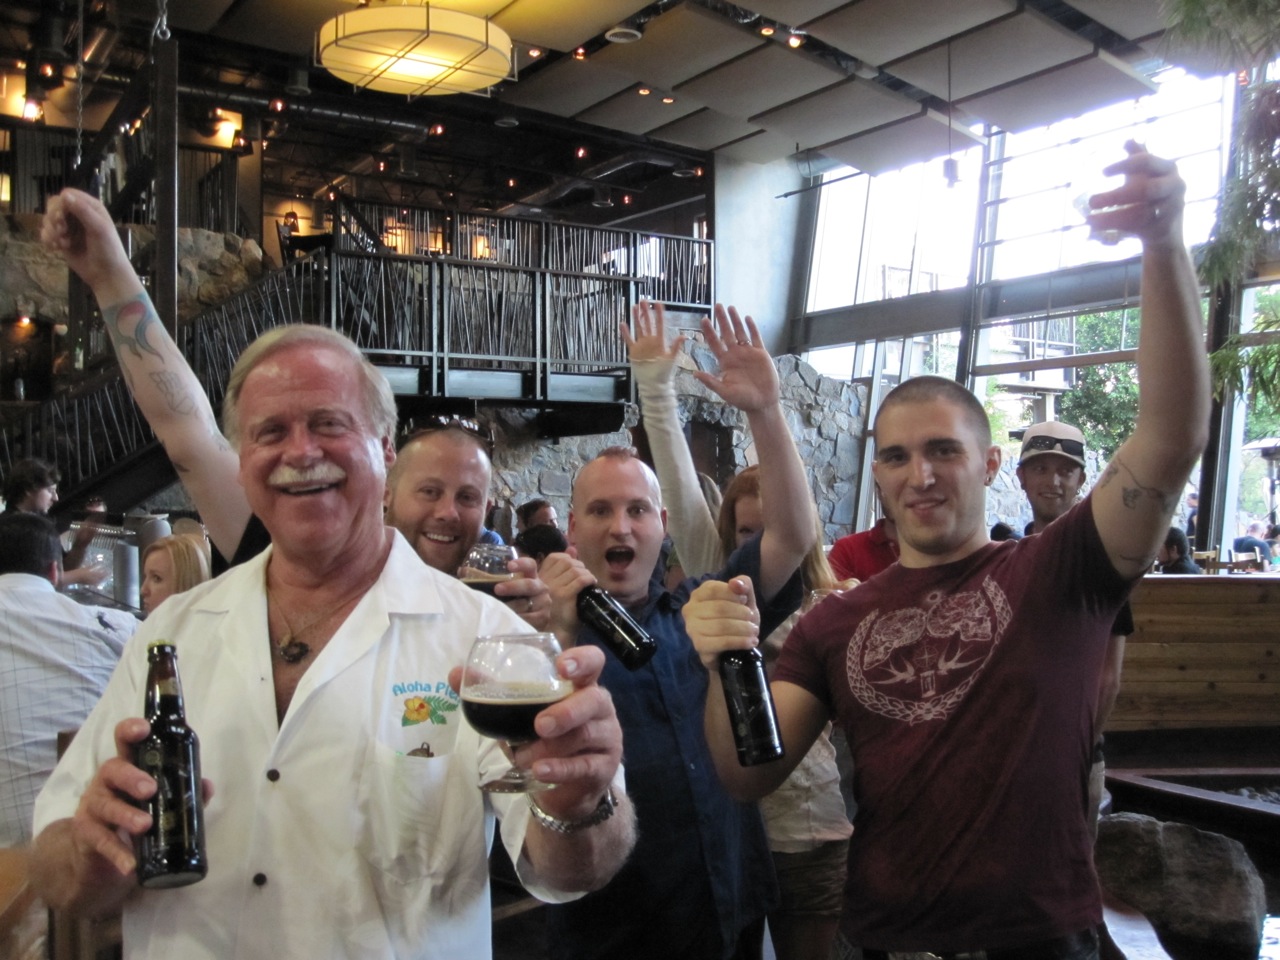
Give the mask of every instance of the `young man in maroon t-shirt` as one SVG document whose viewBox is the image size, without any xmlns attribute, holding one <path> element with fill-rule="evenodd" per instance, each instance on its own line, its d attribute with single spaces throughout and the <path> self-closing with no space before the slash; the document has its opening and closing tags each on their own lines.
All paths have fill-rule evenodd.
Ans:
<svg viewBox="0 0 1280 960">
<path fill-rule="evenodd" d="M 1137 425 L 1088 497 L 1037 537 L 992 544 L 985 519 L 985 495 L 1002 459 L 980 402 L 957 383 L 932 376 L 907 381 L 886 396 L 875 419 L 875 478 L 898 529 L 901 561 L 867 583 L 821 604 L 793 630 L 771 684 L 787 755 L 773 764 L 739 767 L 717 671 L 711 670 L 704 727 L 723 783 L 744 800 L 762 796 L 785 778 L 830 718 L 844 729 L 853 755 L 857 809 L 838 954 L 851 960 L 885 960 L 890 952 L 989 953 L 1026 960 L 1092 960 L 1101 907 L 1083 809 L 1099 680 L 1110 626 L 1133 581 L 1151 565 L 1193 466 L 1206 442 L 1210 397 L 1197 281 L 1181 235 L 1184 185 L 1172 164 L 1130 142 L 1127 158 L 1106 171 L 1125 178 L 1121 188 L 1093 197 L 1092 226 L 1136 236 L 1143 242 L 1142 341 L 1138 353 L 1140 408 Z M 725 649 L 754 647 L 756 630 L 749 585 L 737 581 L 703 585 L 684 609 L 690 635 L 708 667 Z"/>
</svg>

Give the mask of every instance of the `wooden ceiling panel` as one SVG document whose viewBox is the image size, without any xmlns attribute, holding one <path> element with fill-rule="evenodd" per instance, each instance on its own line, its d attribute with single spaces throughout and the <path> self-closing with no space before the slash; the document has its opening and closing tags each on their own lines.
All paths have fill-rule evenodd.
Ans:
<svg viewBox="0 0 1280 960">
<path fill-rule="evenodd" d="M 1092 44 L 1036 12 L 1025 10 L 1014 16 L 999 20 L 947 43 L 887 65 L 888 72 L 940 98 L 955 100 L 1034 74 L 1047 67 L 1083 57 L 1092 52 Z M 948 88 L 948 62 L 950 66 L 950 94 Z"/>
<path fill-rule="evenodd" d="M 493 18 L 495 23 L 510 34 L 513 39 L 562 51 L 570 51 L 618 24 L 646 6 L 643 0 L 522 0 L 514 0 L 504 6 Z M 455 7 L 451 0 L 446 6 Z"/>
<path fill-rule="evenodd" d="M 723 145 L 758 132 L 762 129 L 753 123 L 724 115 L 710 109 L 703 109 L 673 122 L 649 131 L 651 137 L 668 142 L 697 149 L 711 151 Z"/>
<path fill-rule="evenodd" d="M 1164 19 L 1161 12 L 1161 0 L 1125 0 L 1121 4 L 1111 0 L 1067 0 L 1068 4 L 1129 40 L 1136 40 L 1164 31 Z"/>
<path fill-rule="evenodd" d="M 1015 11 L 1017 4 L 1014 0 L 926 0 L 862 0 L 839 9 L 807 25 L 806 31 L 827 43 L 870 64 L 879 65 L 895 60 L 954 35 Z"/>
<path fill-rule="evenodd" d="M 1153 92 L 1155 85 L 1118 59 L 1100 50 L 1094 55 L 1050 69 L 1031 77 L 957 102 L 965 112 L 1009 131 L 1015 132 L 1050 123 Z"/>
<path fill-rule="evenodd" d="M 923 108 L 915 117 L 893 123 L 819 148 L 819 152 L 832 159 L 873 175 L 889 172 L 910 164 L 931 161 L 982 143 L 983 139 L 962 126 L 951 127 L 946 116 Z"/>
<path fill-rule="evenodd" d="M 842 83 L 771 111 L 751 117 L 751 121 L 768 130 L 786 135 L 804 148 L 827 142 L 913 115 L 919 111 L 920 103 L 868 80 L 851 78 Z"/>
<path fill-rule="evenodd" d="M 767 131 L 761 131 L 721 147 L 716 152 L 717 157 L 723 156 L 738 160 L 756 163 L 770 163 L 790 156 L 796 151 L 795 143 L 787 137 Z"/>
<path fill-rule="evenodd" d="M 748 51 L 766 42 L 750 31 L 700 7 L 686 4 L 672 9 L 648 22 L 642 40 L 627 44 L 610 44 L 594 55 L 595 59 L 620 72 L 630 74 L 640 81 L 669 89 Z"/>
<path fill-rule="evenodd" d="M 703 105 L 688 96 L 669 97 L 661 90 L 645 87 L 629 89 L 577 115 L 575 119 L 617 130 L 639 135 L 701 109 Z M 640 95 L 638 89 L 650 89 L 649 95 Z M 663 103 L 664 99 L 671 99 L 672 103 Z"/>
<path fill-rule="evenodd" d="M 214 33 L 220 38 L 248 45 L 268 46 L 272 49 L 307 57 L 314 51 L 316 33 L 324 23 L 336 16 L 354 10 L 354 4 L 339 0 L 286 0 L 280 3 L 251 2 L 229 4 L 227 17 L 220 19 Z M 202 10 L 206 5 L 202 3 L 189 5 Z"/>
<path fill-rule="evenodd" d="M 831 65 L 777 43 L 767 43 L 758 50 L 716 68 L 676 88 L 677 95 L 688 95 L 727 115 L 745 119 L 843 80 L 845 75 Z"/>
<path fill-rule="evenodd" d="M 750 7 L 752 11 L 786 26 L 798 27 L 833 10 L 846 4 L 850 0 L 752 0 Z"/>
<path fill-rule="evenodd" d="M 540 110 L 564 117 L 573 116 L 622 91 L 634 83 L 634 78 L 614 71 L 592 58 L 580 61 L 566 57 L 546 67 L 526 79 L 522 79 L 502 90 L 498 99 L 515 105 Z"/>
</svg>

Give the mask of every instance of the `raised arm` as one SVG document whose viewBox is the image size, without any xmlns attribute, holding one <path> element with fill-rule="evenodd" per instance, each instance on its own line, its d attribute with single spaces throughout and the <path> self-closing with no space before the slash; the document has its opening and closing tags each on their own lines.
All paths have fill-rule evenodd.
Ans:
<svg viewBox="0 0 1280 960">
<path fill-rule="evenodd" d="M 721 569 L 725 560 L 715 521 L 703 495 L 694 464 L 679 421 L 673 383 L 675 361 L 685 337 L 679 334 L 669 346 L 666 341 L 664 307 L 660 304 L 642 302 L 633 309 L 633 325 L 619 324 L 638 389 L 642 417 L 668 517 L 668 528 L 686 575 L 695 577 Z"/>
<path fill-rule="evenodd" d="M 41 238 L 46 247 L 59 253 L 89 287 L 97 300 L 131 394 L 168 455 L 199 512 L 214 545 L 228 559 L 235 553 L 252 511 L 238 483 L 238 457 L 220 431 L 204 389 L 161 322 L 150 299 L 129 262 L 108 211 L 94 196 L 69 188 L 50 200 Z"/>
<path fill-rule="evenodd" d="M 773 598 L 789 580 L 817 539 L 815 507 L 805 472 L 780 403 L 780 388 L 777 372 L 751 316 L 741 318 L 735 308 L 716 305 L 714 321 L 707 317 L 702 324 L 704 335 L 720 366 L 720 377 L 698 371 L 694 373 L 699 381 L 746 414 L 758 456 L 760 491 L 764 526 L 761 543 L 761 579 L 757 586 L 765 602 Z"/>
<path fill-rule="evenodd" d="M 1124 174 L 1124 186 L 1091 198 L 1094 208 L 1106 208 L 1090 216 L 1090 223 L 1101 230 L 1121 230 L 1142 240 L 1141 327 L 1138 355 L 1139 409 L 1134 431 L 1117 452 L 1092 493 L 1092 505 L 1098 530 L 1113 566 L 1125 578 L 1136 578 L 1149 568 L 1165 536 L 1188 477 L 1207 441 L 1210 393 L 1199 286 L 1182 234 L 1185 186 L 1173 162 L 1155 157 L 1133 141 L 1125 145 L 1129 157 L 1107 168 L 1107 175 Z"/>
</svg>

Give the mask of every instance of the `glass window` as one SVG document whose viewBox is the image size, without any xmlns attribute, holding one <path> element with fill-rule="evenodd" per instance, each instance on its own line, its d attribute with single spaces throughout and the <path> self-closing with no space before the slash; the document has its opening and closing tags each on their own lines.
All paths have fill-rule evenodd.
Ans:
<svg viewBox="0 0 1280 960">
<path fill-rule="evenodd" d="M 981 150 L 974 148 L 956 155 L 961 180 L 951 187 L 944 178 L 941 159 L 874 177 L 854 173 L 845 166 L 826 175 L 820 203 L 807 309 L 815 311 L 936 290 L 962 287 L 968 280 L 976 219 L 978 179 L 980 175 Z"/>
<path fill-rule="evenodd" d="M 1103 169 L 1123 156 L 1123 144 L 1130 138 L 1146 145 L 1153 153 L 1176 160 L 1188 188 L 1184 226 L 1187 243 L 1199 244 L 1208 238 L 1216 211 L 1216 202 L 1224 171 L 1235 79 L 1224 77 L 1203 80 L 1171 68 L 1155 77 L 1159 87 L 1154 94 L 1020 134 L 1003 134 L 1003 158 L 992 163 L 988 279 L 1005 280 L 1091 263 L 1126 259 L 1138 253 L 1138 242 L 1129 238 L 1111 246 L 1092 240 L 1078 206 L 1088 196 L 1120 185 L 1102 174 Z"/>
</svg>

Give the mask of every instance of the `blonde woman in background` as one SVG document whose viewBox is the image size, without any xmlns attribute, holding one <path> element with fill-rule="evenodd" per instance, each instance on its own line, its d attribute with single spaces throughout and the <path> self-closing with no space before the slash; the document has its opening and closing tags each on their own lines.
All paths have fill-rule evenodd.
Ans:
<svg viewBox="0 0 1280 960">
<path fill-rule="evenodd" d="M 189 534 L 176 534 L 158 539 L 147 547 L 142 556 L 142 582 L 140 586 L 140 596 L 144 612 L 150 614 L 169 596 L 185 591 L 211 578 L 208 543 Z"/>
<path fill-rule="evenodd" d="M 770 934 L 777 960 L 807 960 L 827 957 L 839 923 L 852 825 L 848 819 L 829 725 L 781 788 L 760 803 L 780 889 L 780 905 L 767 915 Z M 678 335 L 667 345 L 662 305 L 642 303 L 634 309 L 632 327 L 621 326 L 639 393 L 642 417 L 668 517 L 668 528 L 686 577 L 721 571 L 730 554 L 762 529 L 764 512 L 757 467 L 749 466 L 729 481 L 716 519 L 704 496 L 679 420 L 673 382 L 675 361 L 685 337 Z M 800 568 L 807 595 L 815 600 L 838 588 L 819 536 Z M 769 668 L 802 610 L 797 610 L 762 642 L 761 649 Z"/>
</svg>

